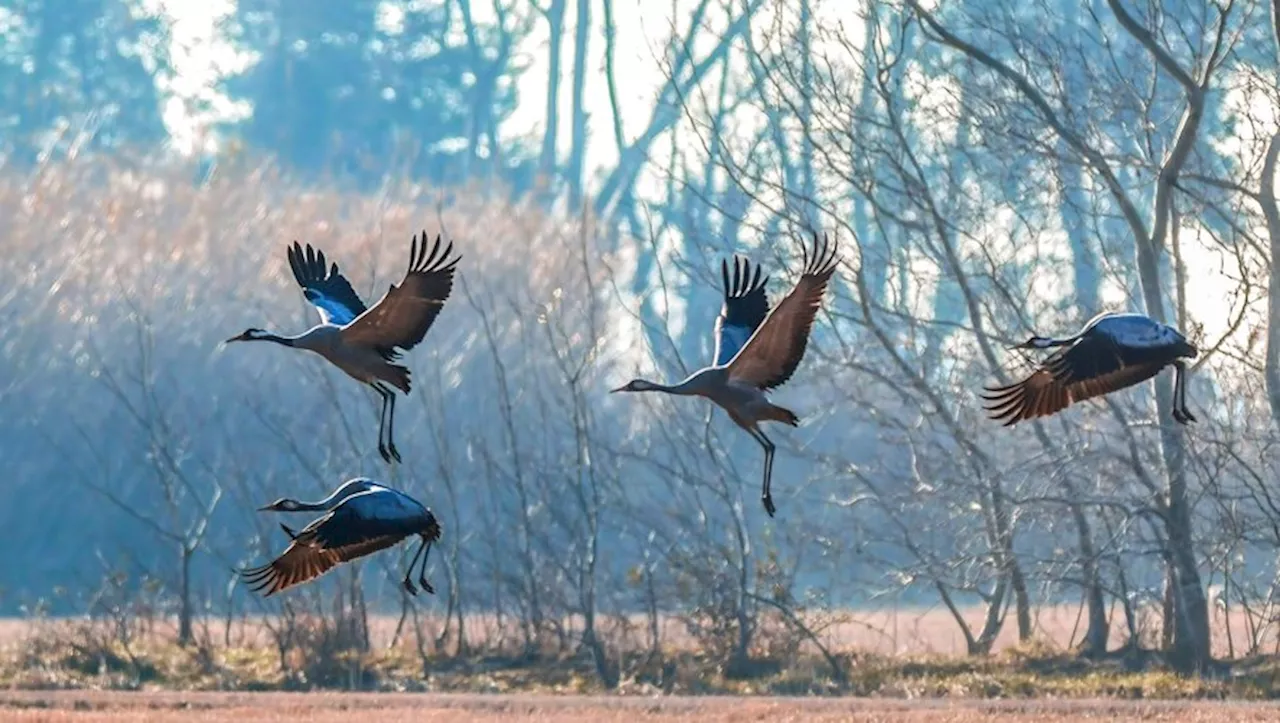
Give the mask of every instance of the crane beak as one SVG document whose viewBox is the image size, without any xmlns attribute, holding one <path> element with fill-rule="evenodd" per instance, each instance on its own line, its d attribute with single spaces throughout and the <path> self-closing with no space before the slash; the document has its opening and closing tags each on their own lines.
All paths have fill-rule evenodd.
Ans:
<svg viewBox="0 0 1280 723">
<path fill-rule="evenodd" d="M 257 508 L 257 511 L 270 511 L 274 509 L 272 505 L 268 505 L 261 507 Z"/>
<path fill-rule="evenodd" d="M 626 391 L 628 385 L 624 385 L 610 390 L 610 393 L 615 393 L 619 392 Z"/>
</svg>

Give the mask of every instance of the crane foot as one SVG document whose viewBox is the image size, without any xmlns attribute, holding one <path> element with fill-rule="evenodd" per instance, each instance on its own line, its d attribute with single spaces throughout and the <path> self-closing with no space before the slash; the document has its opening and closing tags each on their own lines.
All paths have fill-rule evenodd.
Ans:
<svg viewBox="0 0 1280 723">
<path fill-rule="evenodd" d="M 401 457 L 394 445 L 387 446 L 381 443 L 380 442 L 378 449 L 380 455 L 388 464 L 401 462 Z"/>
<path fill-rule="evenodd" d="M 763 506 L 770 517 L 774 517 L 776 512 L 776 508 L 773 502 L 771 495 L 764 495 L 762 499 Z"/>
</svg>

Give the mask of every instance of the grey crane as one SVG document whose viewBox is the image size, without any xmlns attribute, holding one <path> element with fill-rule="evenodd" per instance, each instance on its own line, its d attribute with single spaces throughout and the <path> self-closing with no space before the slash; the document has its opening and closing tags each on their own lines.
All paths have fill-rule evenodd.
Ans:
<svg viewBox="0 0 1280 723">
<path fill-rule="evenodd" d="M 637 378 L 611 392 L 661 392 L 676 395 L 705 397 L 725 411 L 731 419 L 761 445 L 765 453 L 762 488 L 762 504 L 771 518 L 777 512 L 771 496 L 771 478 L 775 445 L 759 427 L 762 421 L 774 421 L 797 427 L 799 420 L 794 412 L 770 402 L 766 393 L 790 380 L 804 355 L 813 323 L 838 262 L 836 245 L 828 245 L 825 234 L 820 244 L 815 233 L 813 250 L 804 249 L 804 271 L 791 292 L 770 312 L 765 287 L 769 277 L 761 278 L 761 268 L 735 256 L 733 276 L 731 280 L 727 261 L 721 261 L 725 300 L 715 326 L 715 363 L 697 371 L 676 385 L 665 385 Z"/>
<path fill-rule="evenodd" d="M 288 250 L 288 261 L 305 298 L 318 310 L 322 322 L 297 336 L 284 336 L 252 327 L 225 342 L 264 341 L 317 353 L 353 378 L 372 387 L 382 399 L 379 427 L 378 451 L 387 462 L 402 460 L 394 442 L 395 388 L 408 395 L 411 388 L 410 369 L 394 362 L 423 340 L 451 293 L 455 269 L 460 257 L 451 258 L 452 242 L 442 251 L 439 235 L 429 250 L 426 232 L 413 237 L 408 270 L 400 285 L 393 284 L 379 301 L 368 309 L 334 262 L 330 266 L 323 252 L 308 245 L 304 248 L 296 241 Z"/>
<path fill-rule="evenodd" d="M 985 388 L 985 407 L 991 418 L 1010 426 L 1022 421 L 1054 414 L 1074 403 L 1108 394 L 1153 378 L 1168 365 L 1175 369 L 1172 417 L 1179 423 L 1195 422 L 1196 418 L 1187 407 L 1186 393 L 1187 359 L 1198 357 L 1199 350 L 1176 329 L 1142 314 L 1107 312 L 1094 317 L 1075 335 L 1061 339 L 1035 336 L 1011 348 L 1030 349 L 1056 349 L 1027 378 L 1009 385 Z"/>
<path fill-rule="evenodd" d="M 264 591 L 266 597 L 317 578 L 339 565 L 390 547 L 416 534 L 420 541 L 405 573 L 402 585 L 412 595 L 418 594 L 410 575 L 421 557 L 418 583 L 424 591 L 433 594 L 435 590 L 426 579 L 425 570 L 430 548 L 441 537 L 441 528 L 431 510 L 406 494 L 368 478 L 359 477 L 346 481 L 325 498 L 317 502 L 303 502 L 289 498 L 279 499 L 259 510 L 284 512 L 321 511 L 326 512 L 298 532 L 281 523 L 292 542 L 283 553 L 266 565 L 240 571 L 242 577 L 253 591 Z"/>
</svg>

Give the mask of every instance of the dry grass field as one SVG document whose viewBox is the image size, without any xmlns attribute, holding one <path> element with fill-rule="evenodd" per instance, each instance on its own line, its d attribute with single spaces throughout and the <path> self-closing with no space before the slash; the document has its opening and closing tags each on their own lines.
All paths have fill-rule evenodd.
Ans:
<svg viewBox="0 0 1280 723">
<path fill-rule="evenodd" d="M 371 619 L 371 647 L 365 652 L 305 648 L 281 659 L 261 619 L 200 620 L 196 645 L 185 649 L 172 643 L 172 620 L 155 618 L 123 645 L 109 631 L 75 618 L 0 622 L 0 690 L 9 690 L 1 716 L 18 714 L 46 721 L 92 714 L 87 720 L 126 720 L 144 710 L 157 717 L 178 710 L 220 717 L 269 719 L 297 706 L 320 706 L 307 720 L 336 718 L 345 705 L 386 707 L 385 718 L 455 715 L 461 705 L 471 720 L 503 719 L 518 712 L 517 720 L 680 720 L 681 716 L 717 720 L 787 719 L 783 712 L 797 700 L 780 696 L 824 697 L 831 700 L 796 714 L 796 720 L 878 720 L 896 710 L 889 701 L 943 700 L 972 702 L 1001 700 L 1046 701 L 997 711 L 1047 720 L 1092 709 L 1063 708 L 1058 700 L 1111 700 L 1256 701 L 1273 699 L 1280 686 L 1280 669 L 1264 645 L 1255 656 L 1227 661 L 1214 676 L 1178 677 L 1150 657 L 1118 657 L 1091 663 L 1070 653 L 1075 610 L 1065 606 L 1040 610 L 1037 640 L 1028 646 L 1004 636 L 992 656 L 965 656 L 951 622 L 944 611 L 848 612 L 823 633 L 847 679 L 834 681 L 829 662 L 808 649 L 787 658 L 771 657 L 767 646 L 753 651 L 754 666 L 745 674 L 728 672 L 720 659 L 699 648 L 674 619 L 666 620 L 662 654 L 656 661 L 635 646 L 639 642 L 612 629 L 612 650 L 622 650 L 616 698 L 593 699 L 604 691 L 590 657 L 552 648 L 528 658 L 511 652 L 514 636 L 481 617 L 467 621 L 472 652 L 462 656 L 427 648 L 420 652 L 407 631 L 392 645 L 395 618 Z M 969 720 L 987 710 L 966 704 L 958 708 L 910 708 L 917 720 Z M 1220 709 L 1138 707 L 1121 710 L 1135 719 L 1196 712 L 1211 721 Z M 663 701 L 632 711 L 630 699 Z M 1244 627 L 1232 633 L 1239 653 L 1246 638 Z M 423 638 L 431 639 L 433 620 L 423 620 Z M 374 697 L 349 697 L 336 691 L 366 691 Z M 718 701 L 718 696 L 742 696 L 734 706 Z M 252 710 L 259 701 L 270 701 L 270 712 Z M 699 703 L 671 703 L 693 695 Z M 882 703 L 837 703 L 872 699 Z"/>
<path fill-rule="evenodd" d="M 959 656 L 965 654 L 964 639 L 950 613 L 941 607 L 908 607 L 870 611 L 833 611 L 824 615 L 825 623 L 816 629 L 824 644 L 837 651 L 886 656 L 919 655 Z M 1084 628 L 1078 605 L 1045 605 L 1033 609 L 1036 642 L 1051 649 L 1068 650 L 1078 643 Z M 1248 650 L 1252 627 L 1245 612 L 1236 606 L 1227 617 L 1219 607 L 1213 610 L 1214 655 L 1219 658 L 1238 657 Z M 236 618 L 228 635 L 223 629 L 224 619 L 205 620 L 203 627 L 219 639 L 228 638 L 238 647 L 256 647 L 270 644 L 268 632 L 253 618 Z M 500 626 L 491 616 L 468 615 L 467 632 L 473 642 L 483 643 L 516 637 L 515 625 Z M 31 621 L 18 618 L 0 618 L 0 652 L 28 638 L 36 630 Z M 671 616 L 662 622 L 663 648 L 687 651 L 696 646 L 681 621 Z M 371 616 L 369 623 L 372 648 L 385 648 L 392 642 L 398 621 L 397 616 Z M 1159 612 L 1155 608 L 1139 611 L 1139 631 L 1145 645 L 1155 644 L 1160 625 Z M 1263 626 L 1257 636 L 1259 654 L 1280 654 L 1280 626 Z M 992 649 L 995 653 L 1018 647 L 1016 626 L 1004 625 Z M 1125 644 L 1126 632 L 1115 610 L 1110 643 L 1113 648 Z M 974 630 L 980 628 L 985 611 L 979 608 L 964 609 L 965 619 Z M 432 633 L 442 622 L 424 615 L 424 626 Z M 630 629 L 643 629 L 647 623 L 637 616 L 627 622 Z M 163 627 L 177 628 L 171 623 L 159 623 L 157 632 L 164 633 Z"/>
<path fill-rule="evenodd" d="M 1280 704 L 1162 701 L 968 701 L 852 699 L 692 697 L 642 698 L 588 696 L 404 694 L 314 693 L 146 693 L 64 692 L 0 692 L 0 720 L 94 723 L 193 721 L 308 721 L 312 723 L 349 723 L 358 710 L 360 720 L 477 723 L 526 723 L 560 721 L 571 723 L 741 723 L 760 721 L 803 721 L 807 723 L 895 721 L 926 723 L 966 723 L 972 721 L 1187 721 L 1209 723 L 1280 720 Z"/>
</svg>

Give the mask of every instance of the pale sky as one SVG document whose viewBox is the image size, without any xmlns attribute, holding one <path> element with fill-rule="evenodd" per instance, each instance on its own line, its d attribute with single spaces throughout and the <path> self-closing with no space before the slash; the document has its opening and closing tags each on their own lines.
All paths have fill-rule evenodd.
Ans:
<svg viewBox="0 0 1280 723">
<path fill-rule="evenodd" d="M 163 82 L 163 90 L 172 95 L 163 112 L 177 152 L 191 153 L 199 144 L 200 127 L 219 117 L 230 117 L 248 111 L 212 90 L 217 80 L 246 66 L 253 59 L 219 37 L 215 26 L 234 11 L 234 0 L 144 0 L 145 7 L 162 11 L 172 26 L 172 58 L 177 77 Z M 615 62 L 620 79 L 618 86 L 624 129 L 629 138 L 642 131 L 651 111 L 653 97 L 663 80 L 656 57 L 669 27 L 672 3 L 649 4 L 643 12 L 639 0 L 615 2 L 614 17 L 618 27 Z M 538 23 L 534 32 L 516 51 L 529 67 L 520 84 L 520 105 L 501 130 L 508 136 L 541 135 L 547 84 L 546 24 Z M 611 166 L 616 157 L 606 100 L 593 109 L 593 137 L 588 149 L 588 168 L 595 169 Z M 571 130 L 567 121 L 571 109 L 570 84 L 576 10 L 571 2 L 567 12 L 562 58 L 565 75 L 561 88 L 561 148 L 568 148 Z M 592 4 L 592 23 L 595 28 L 589 48 L 593 68 L 604 68 L 603 14 L 598 4 Z M 588 76 L 585 94 L 588 99 L 607 99 L 603 73 L 593 72 Z M 478 22 L 493 21 L 492 5 L 477 1 L 472 8 Z M 389 11 L 379 21 L 393 28 L 398 18 Z M 208 106 L 207 112 L 192 109 Z M 677 7 L 690 4 L 682 0 Z"/>
</svg>

